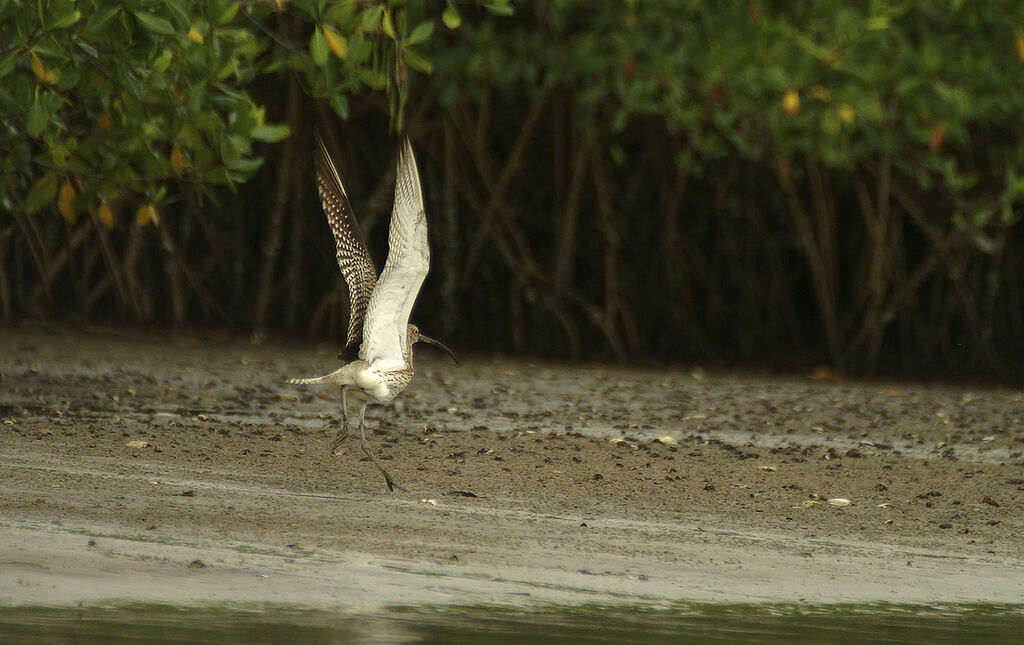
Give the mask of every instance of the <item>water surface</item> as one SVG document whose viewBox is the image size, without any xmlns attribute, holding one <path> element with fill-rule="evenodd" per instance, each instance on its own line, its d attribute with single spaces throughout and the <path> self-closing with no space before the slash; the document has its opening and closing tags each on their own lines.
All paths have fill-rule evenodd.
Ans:
<svg viewBox="0 0 1024 645">
<path fill-rule="evenodd" d="M 165 643 L 269 644 L 276 643 L 525 643 L 679 643 L 697 639 L 705 643 L 760 643 L 768 641 L 794 643 L 1019 643 L 1024 632 L 1024 606 L 964 605 L 936 607 L 885 604 L 814 606 L 796 604 L 724 605 L 689 603 L 664 608 L 595 606 L 513 609 L 498 607 L 395 607 L 379 615 L 353 616 L 322 610 L 298 610 L 283 608 L 186 608 L 156 605 L 69 609 L 45 608 L 0 608 L 0 643 L 50 644 L 73 643 L 81 645 L 128 642 Z"/>
</svg>

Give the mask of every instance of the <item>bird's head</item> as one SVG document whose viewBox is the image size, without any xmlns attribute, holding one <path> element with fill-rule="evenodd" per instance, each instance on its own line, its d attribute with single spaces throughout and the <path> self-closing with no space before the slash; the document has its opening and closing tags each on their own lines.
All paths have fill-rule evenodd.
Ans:
<svg viewBox="0 0 1024 645">
<path fill-rule="evenodd" d="M 453 360 L 457 365 L 458 361 L 451 349 L 439 341 L 421 333 L 416 325 L 408 324 L 408 330 L 409 346 L 411 346 L 418 342 L 425 342 L 436 346 L 444 350 Z"/>
</svg>

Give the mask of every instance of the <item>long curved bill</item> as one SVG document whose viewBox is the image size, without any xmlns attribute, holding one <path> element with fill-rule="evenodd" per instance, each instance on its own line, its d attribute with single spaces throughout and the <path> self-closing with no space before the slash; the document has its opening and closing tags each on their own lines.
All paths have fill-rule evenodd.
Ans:
<svg viewBox="0 0 1024 645">
<path fill-rule="evenodd" d="M 419 340 L 436 346 L 444 350 L 453 360 L 458 365 L 458 360 L 452 350 L 445 345 L 439 341 L 430 337 L 423 335 L 421 332 L 419 335 Z"/>
</svg>

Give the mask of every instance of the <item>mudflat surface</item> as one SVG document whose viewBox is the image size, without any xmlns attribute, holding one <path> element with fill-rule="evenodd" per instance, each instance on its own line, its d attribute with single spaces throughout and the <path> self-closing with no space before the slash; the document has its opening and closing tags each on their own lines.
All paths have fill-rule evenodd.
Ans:
<svg viewBox="0 0 1024 645">
<path fill-rule="evenodd" d="M 534 363 L 471 357 L 458 366 L 421 348 L 415 380 L 394 405 L 367 409 L 368 440 L 403 489 L 390 494 L 353 433 L 336 456 L 327 450 L 340 421 L 340 397 L 330 386 L 289 386 L 287 376 L 316 376 L 336 369 L 335 349 L 197 337 L 0 330 L 0 605 L 150 602 L 193 604 L 278 603 L 370 613 L 395 605 L 729 602 L 1022 602 L 1024 589 L 1024 395 L 1016 389 L 820 380 L 804 375 L 721 373 L 694 368 L 648 369 Z"/>
</svg>

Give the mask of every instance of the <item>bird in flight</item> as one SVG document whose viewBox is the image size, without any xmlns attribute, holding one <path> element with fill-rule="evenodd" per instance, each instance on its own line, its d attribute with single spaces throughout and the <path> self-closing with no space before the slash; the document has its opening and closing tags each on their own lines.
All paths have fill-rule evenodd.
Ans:
<svg viewBox="0 0 1024 645">
<path fill-rule="evenodd" d="M 411 311 L 429 269 L 427 225 L 418 170 L 410 141 L 405 138 L 398 160 L 394 204 L 389 229 L 389 247 L 387 261 L 379 277 L 361 235 L 340 176 L 321 137 L 317 135 L 317 147 L 314 156 L 317 184 L 324 211 L 336 242 L 337 260 L 348 289 L 350 315 L 345 348 L 339 357 L 351 360 L 333 373 L 315 378 L 289 380 L 295 384 L 333 383 L 341 387 L 343 423 L 330 447 L 333 455 L 349 432 L 349 401 L 354 400 L 358 405 L 361 448 L 384 477 L 390 492 L 394 490 L 394 480 L 368 447 L 364 429 L 365 411 L 369 403 L 387 404 L 404 390 L 413 377 L 413 344 L 423 341 L 444 349 L 457 362 L 451 350 L 440 342 L 422 334 L 416 326 L 408 323 Z"/>
</svg>

